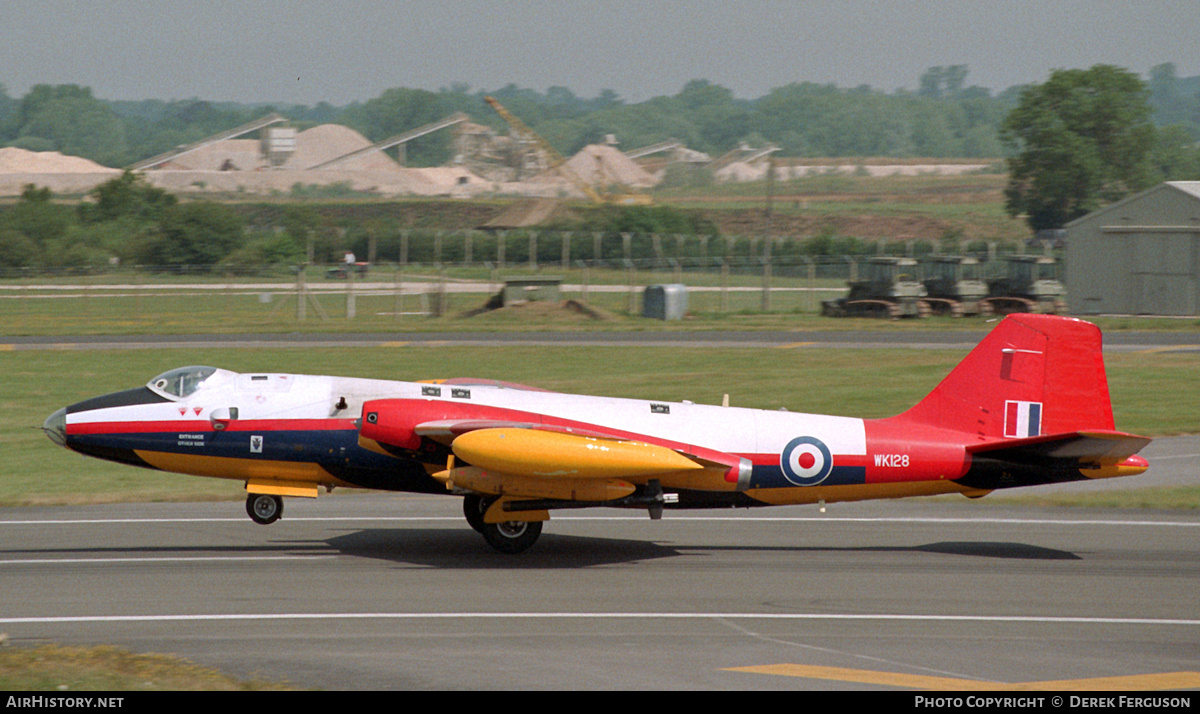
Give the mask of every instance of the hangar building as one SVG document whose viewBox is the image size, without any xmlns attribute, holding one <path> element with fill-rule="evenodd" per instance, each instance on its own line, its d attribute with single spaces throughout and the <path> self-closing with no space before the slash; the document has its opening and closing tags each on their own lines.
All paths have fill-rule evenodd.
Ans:
<svg viewBox="0 0 1200 714">
<path fill-rule="evenodd" d="M 1078 314 L 1200 315 L 1200 181 L 1165 183 L 1103 208 L 1066 225 L 1066 285 L 1072 312 Z"/>
</svg>

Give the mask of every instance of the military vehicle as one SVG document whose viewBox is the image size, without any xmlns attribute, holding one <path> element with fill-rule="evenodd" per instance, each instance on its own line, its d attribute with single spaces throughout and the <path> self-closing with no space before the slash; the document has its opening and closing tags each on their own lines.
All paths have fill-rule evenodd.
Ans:
<svg viewBox="0 0 1200 714">
<path fill-rule="evenodd" d="M 838 317 L 855 316 L 888 318 L 911 317 L 928 317 L 932 311 L 925 299 L 927 292 L 918 275 L 920 265 L 912 258 L 876 257 L 867 260 L 861 267 L 862 274 L 858 280 L 848 281 L 849 291 L 846 297 L 822 302 L 822 315 Z"/>
<path fill-rule="evenodd" d="M 988 295 L 988 284 L 982 279 L 980 260 L 972 257 L 950 256 L 932 256 L 923 261 L 924 275 L 923 282 L 928 294 L 926 300 L 935 315 L 950 315 L 956 317 L 966 315 L 989 314 L 992 306 L 984 300 Z"/>
<path fill-rule="evenodd" d="M 996 314 L 1006 314 L 1018 312 L 1060 314 L 1066 312 L 1065 289 L 1059 278 L 1057 260 L 1051 257 L 1027 255 L 1014 255 L 1007 258 L 1007 272 L 1004 277 L 989 279 L 987 303 Z"/>
</svg>

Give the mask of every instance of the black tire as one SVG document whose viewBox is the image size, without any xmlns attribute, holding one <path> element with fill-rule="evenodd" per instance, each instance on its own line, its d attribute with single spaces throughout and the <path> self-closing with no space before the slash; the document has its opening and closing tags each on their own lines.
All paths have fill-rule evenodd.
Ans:
<svg viewBox="0 0 1200 714">
<path fill-rule="evenodd" d="M 517 554 L 525 551 L 535 543 L 540 535 L 542 528 L 542 521 L 511 521 L 495 524 L 483 523 L 480 531 L 487 543 L 500 552 L 508 554 Z"/>
<path fill-rule="evenodd" d="M 483 516 L 494 499 L 485 499 L 484 497 L 474 494 L 469 494 L 464 497 L 463 504 L 463 509 L 466 520 L 473 530 L 482 534 L 484 525 Z"/>
<path fill-rule="evenodd" d="M 283 502 L 281 497 L 277 496 L 261 494 L 250 494 L 247 499 L 246 504 L 247 513 L 254 522 L 264 525 L 272 524 L 281 517 L 283 510 Z"/>
</svg>

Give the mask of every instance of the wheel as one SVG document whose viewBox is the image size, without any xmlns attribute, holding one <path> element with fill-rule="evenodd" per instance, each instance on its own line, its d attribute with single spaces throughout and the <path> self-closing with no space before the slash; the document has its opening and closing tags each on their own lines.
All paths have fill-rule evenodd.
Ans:
<svg viewBox="0 0 1200 714">
<path fill-rule="evenodd" d="M 484 525 L 483 519 L 483 515 L 491 504 L 491 501 L 481 496 L 474 494 L 469 494 L 464 497 L 463 504 L 464 515 L 469 525 L 477 532 L 482 534 Z"/>
<path fill-rule="evenodd" d="M 510 521 L 493 524 L 485 523 L 481 524 L 480 532 L 489 545 L 501 552 L 509 554 L 521 553 L 531 547 L 539 537 L 542 529 L 542 521 Z"/>
<path fill-rule="evenodd" d="M 272 524 L 281 517 L 283 509 L 282 497 L 262 494 L 250 494 L 247 499 L 246 504 L 247 513 L 254 522 L 264 525 Z"/>
</svg>

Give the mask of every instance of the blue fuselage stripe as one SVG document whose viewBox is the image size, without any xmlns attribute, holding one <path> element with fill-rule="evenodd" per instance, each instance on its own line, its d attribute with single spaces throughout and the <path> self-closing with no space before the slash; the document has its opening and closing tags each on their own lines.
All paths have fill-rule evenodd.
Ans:
<svg viewBox="0 0 1200 714">
<path fill-rule="evenodd" d="M 777 464 L 770 465 L 754 465 L 749 488 L 791 488 L 802 487 L 790 481 L 785 477 L 782 467 Z M 866 468 L 861 466 L 842 466 L 834 465 L 828 476 L 819 483 L 814 485 L 828 486 L 833 485 L 860 485 L 866 483 Z"/>
</svg>

